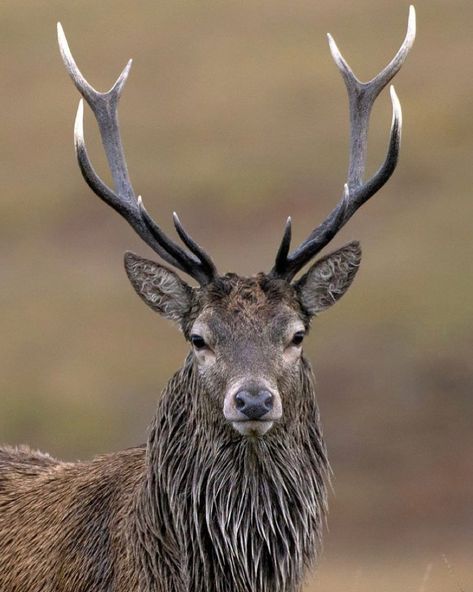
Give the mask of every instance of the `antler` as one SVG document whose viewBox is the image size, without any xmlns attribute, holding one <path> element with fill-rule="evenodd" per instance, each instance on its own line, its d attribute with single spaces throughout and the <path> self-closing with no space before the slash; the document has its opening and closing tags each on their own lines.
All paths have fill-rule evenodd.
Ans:
<svg viewBox="0 0 473 592">
<path fill-rule="evenodd" d="M 397 165 L 400 147 L 402 120 L 401 107 L 393 86 L 390 88 L 393 116 L 387 155 L 379 170 L 367 181 L 363 182 L 365 167 L 369 121 L 372 107 L 378 95 L 397 73 L 404 62 L 414 42 L 416 29 L 414 6 L 410 6 L 406 36 L 398 52 L 389 64 L 371 81 L 364 83 L 358 80 L 341 54 L 331 35 L 328 35 L 329 46 L 334 60 L 344 80 L 348 92 L 351 130 L 348 175 L 341 200 L 324 221 L 289 255 L 291 235 L 291 218 L 288 219 L 271 275 L 290 281 L 304 265 L 326 246 L 362 204 L 375 194 L 389 179 Z"/>
<path fill-rule="evenodd" d="M 120 135 L 117 110 L 119 101 L 133 61 L 129 61 L 111 89 L 105 93 L 98 92 L 88 83 L 79 70 L 70 51 L 62 26 L 59 22 L 57 26 L 59 47 L 64 64 L 75 85 L 94 113 L 97 122 L 115 187 L 115 191 L 106 185 L 94 170 L 86 149 L 83 131 L 83 99 L 80 100 L 74 127 L 74 139 L 76 154 L 81 172 L 88 185 L 99 197 L 123 216 L 146 243 L 167 262 L 191 276 L 202 285 L 209 283 L 216 275 L 216 268 L 210 257 L 190 236 L 184 229 L 175 213 L 173 219 L 178 234 L 190 251 L 186 251 L 169 238 L 147 212 L 140 197 L 135 195 L 129 176 Z"/>
</svg>

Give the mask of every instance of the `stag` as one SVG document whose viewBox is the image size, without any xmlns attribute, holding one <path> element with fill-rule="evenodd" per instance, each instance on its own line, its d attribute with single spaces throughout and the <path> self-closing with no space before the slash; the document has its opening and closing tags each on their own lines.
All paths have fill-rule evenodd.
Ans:
<svg viewBox="0 0 473 592">
<path fill-rule="evenodd" d="M 351 131 L 348 176 L 341 199 L 331 213 L 290 253 L 291 223 L 288 219 L 272 270 L 249 278 L 230 273 L 219 275 L 210 256 L 194 241 L 174 214 L 174 223 L 183 247 L 167 236 L 136 196 L 129 178 L 118 126 L 117 107 L 131 65 L 130 61 L 110 91 L 100 94 L 85 80 L 75 63 L 60 24 L 58 30 L 60 52 L 71 79 L 95 114 L 114 183 L 113 190 L 96 174 L 87 153 L 83 133 L 83 103 L 81 98 L 75 123 L 75 147 L 80 170 L 90 188 L 128 221 L 137 233 L 166 263 L 191 277 L 199 284 L 193 288 L 169 268 L 129 252 L 125 256 L 125 269 L 136 292 L 152 310 L 175 322 L 191 346 L 183 367 L 169 381 L 162 395 L 145 445 L 82 462 L 66 463 L 24 446 L 0 448 L 0 591 L 5 592 L 296 592 L 317 557 L 327 505 L 326 489 L 328 466 L 310 366 L 301 348 L 312 318 L 335 303 L 349 289 L 362 258 L 358 242 L 352 242 L 316 261 L 298 280 L 295 276 L 326 246 L 357 209 L 386 183 L 397 165 L 401 134 L 401 107 L 391 86 L 393 118 L 387 155 L 380 169 L 368 180 L 364 180 L 368 125 L 373 102 L 402 66 L 415 38 L 415 13 L 411 7 L 406 36 L 399 51 L 386 68 L 368 83 L 359 82 L 329 35 L 330 50 L 348 90 Z"/>
</svg>

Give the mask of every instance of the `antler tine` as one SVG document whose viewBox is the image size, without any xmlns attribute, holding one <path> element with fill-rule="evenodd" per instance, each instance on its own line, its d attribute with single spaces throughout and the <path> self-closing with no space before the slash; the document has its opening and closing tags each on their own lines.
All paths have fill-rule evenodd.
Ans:
<svg viewBox="0 0 473 592">
<path fill-rule="evenodd" d="M 400 147 L 402 122 L 401 107 L 393 86 L 390 91 L 393 115 L 387 154 L 383 163 L 376 173 L 367 182 L 363 181 L 365 169 L 369 121 L 373 104 L 379 94 L 401 68 L 414 42 L 416 29 L 414 7 L 410 6 L 407 31 L 404 41 L 395 56 L 387 66 L 369 82 L 361 82 L 355 75 L 339 50 L 331 35 L 328 35 L 329 46 L 334 60 L 346 85 L 349 101 L 350 123 L 350 152 L 347 182 L 344 187 L 343 197 L 324 222 L 314 229 L 306 240 L 292 253 L 287 256 L 285 264 L 280 259 L 280 253 L 271 274 L 284 278 L 290 281 L 305 264 L 324 248 L 361 205 L 376 193 L 389 179 L 397 165 Z"/>
<path fill-rule="evenodd" d="M 74 127 L 74 140 L 77 158 L 82 175 L 89 186 L 99 197 L 124 217 L 144 241 L 167 262 L 188 274 L 202 285 L 209 283 L 216 274 L 216 270 L 209 256 L 200 248 L 188 253 L 168 237 L 149 215 L 142 204 L 141 198 L 136 197 L 128 172 L 120 135 L 117 110 L 119 100 L 132 64 L 130 59 L 110 91 L 104 93 L 98 92 L 87 82 L 78 68 L 71 53 L 62 27 L 58 22 L 58 40 L 61 54 L 66 68 L 76 87 L 92 109 L 97 122 L 115 187 L 115 192 L 101 179 L 92 166 L 85 144 L 83 129 L 83 100 L 80 101 Z"/>
<path fill-rule="evenodd" d="M 59 22 L 57 26 L 60 52 L 67 70 L 75 86 L 87 102 L 95 115 L 116 190 L 120 197 L 133 204 L 136 200 L 128 172 L 122 144 L 119 129 L 117 109 L 119 100 L 131 68 L 132 60 L 129 60 L 116 82 L 108 92 L 102 93 L 95 90 L 87 81 L 79 70 L 70 50 L 62 27 Z"/>
<path fill-rule="evenodd" d="M 83 133 L 83 103 L 81 99 L 76 118 L 74 138 L 77 157 L 80 169 L 85 180 L 89 186 L 96 194 L 125 218 L 145 242 L 167 262 L 189 274 L 202 284 L 208 283 L 208 275 L 199 272 L 200 261 L 188 254 L 165 234 L 159 226 L 151 217 L 144 207 L 141 196 L 136 197 L 135 202 L 123 199 L 114 192 L 102 181 L 93 168 L 86 149 Z"/>
<path fill-rule="evenodd" d="M 206 269 L 210 276 L 215 276 L 217 272 L 215 265 L 212 260 L 202 247 L 196 242 L 184 228 L 176 212 L 173 212 L 173 219 L 174 225 L 179 236 L 184 243 L 198 258 L 202 264 L 205 270 Z"/>
<path fill-rule="evenodd" d="M 414 42 L 416 30 L 415 9 L 410 5 L 406 36 L 399 50 L 389 64 L 369 82 L 363 83 L 356 77 L 339 50 L 332 36 L 328 34 L 329 45 L 333 58 L 343 77 L 349 97 L 351 130 L 350 147 L 350 158 L 348 176 L 348 183 L 350 191 L 355 187 L 362 184 L 365 166 L 368 128 L 371 110 L 375 100 L 380 93 L 398 72 L 405 60 Z"/>
<path fill-rule="evenodd" d="M 276 255 L 275 268 L 274 268 L 277 273 L 282 273 L 284 272 L 290 247 L 290 244 L 292 236 L 292 221 L 290 216 L 286 222 L 282 239 Z"/>
</svg>

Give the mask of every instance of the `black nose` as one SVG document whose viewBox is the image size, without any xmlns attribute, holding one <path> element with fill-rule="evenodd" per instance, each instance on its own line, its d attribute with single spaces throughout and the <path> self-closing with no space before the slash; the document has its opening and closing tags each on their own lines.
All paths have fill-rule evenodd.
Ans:
<svg viewBox="0 0 473 592">
<path fill-rule="evenodd" d="M 268 390 L 254 390 L 256 391 L 242 390 L 235 395 L 236 407 L 239 411 L 245 415 L 251 420 L 257 420 L 270 411 L 273 407 L 273 396 Z"/>
</svg>

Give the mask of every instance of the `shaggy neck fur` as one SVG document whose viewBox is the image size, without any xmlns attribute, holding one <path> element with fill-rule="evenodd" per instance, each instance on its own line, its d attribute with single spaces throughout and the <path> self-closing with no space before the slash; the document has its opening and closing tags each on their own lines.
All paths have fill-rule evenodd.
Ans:
<svg viewBox="0 0 473 592">
<path fill-rule="evenodd" d="M 221 411 L 209 408 L 197 373 L 190 356 L 184 366 L 171 380 L 165 390 L 152 426 L 147 447 L 146 479 L 137 499 L 134 513 L 131 546 L 141 574 L 141 587 L 148 592 L 172 591 L 177 592 L 294 592 L 300 589 L 305 571 L 315 562 L 326 506 L 326 481 L 328 465 L 319 420 L 310 365 L 303 358 L 296 386 L 298 410 L 287 410 L 290 418 L 286 424 L 277 425 L 263 438 L 247 439 L 222 421 Z"/>
</svg>

